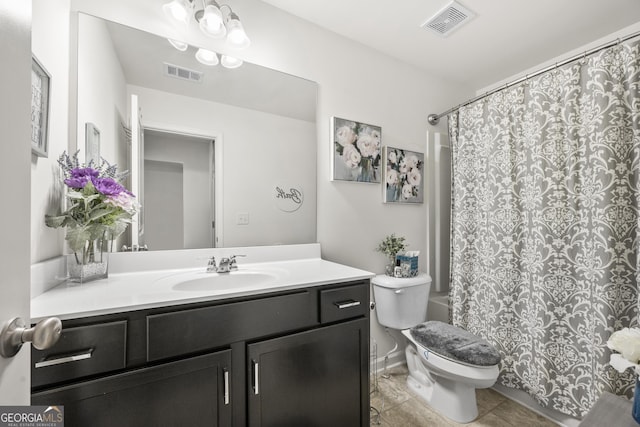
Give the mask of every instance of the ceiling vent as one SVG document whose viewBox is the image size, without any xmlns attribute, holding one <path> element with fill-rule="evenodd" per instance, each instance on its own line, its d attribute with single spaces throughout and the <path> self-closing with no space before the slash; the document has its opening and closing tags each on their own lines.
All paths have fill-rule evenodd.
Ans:
<svg viewBox="0 0 640 427">
<path fill-rule="evenodd" d="M 446 37 L 474 17 L 475 13 L 466 8 L 457 2 L 453 1 L 447 5 L 424 23 L 421 27 L 432 31 L 443 37 Z"/>
<path fill-rule="evenodd" d="M 190 81 L 198 83 L 202 82 L 203 73 L 168 63 L 164 63 L 164 71 L 167 76 Z"/>
</svg>

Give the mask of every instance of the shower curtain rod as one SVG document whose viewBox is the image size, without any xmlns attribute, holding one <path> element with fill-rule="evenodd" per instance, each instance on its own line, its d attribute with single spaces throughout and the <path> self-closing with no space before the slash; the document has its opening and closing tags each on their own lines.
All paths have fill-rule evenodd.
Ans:
<svg viewBox="0 0 640 427">
<path fill-rule="evenodd" d="M 640 36 L 640 30 L 629 35 L 612 41 L 559 62 L 530 74 L 528 74 L 516 80 L 496 88 L 481 95 L 475 97 L 467 101 L 440 114 L 430 114 L 428 117 L 429 124 L 436 126 L 441 118 L 460 108 L 500 91 L 521 83 L 531 78 L 552 70 L 559 67 L 589 56 L 595 53 L 636 37 Z"/>
</svg>

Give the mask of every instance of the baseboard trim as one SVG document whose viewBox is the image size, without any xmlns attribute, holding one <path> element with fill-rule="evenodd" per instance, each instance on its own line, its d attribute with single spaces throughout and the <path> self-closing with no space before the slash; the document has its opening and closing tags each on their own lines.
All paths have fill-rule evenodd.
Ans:
<svg viewBox="0 0 640 427">
<path fill-rule="evenodd" d="M 385 357 L 387 358 L 386 362 L 386 367 L 387 369 L 406 364 L 404 348 L 403 350 L 399 350 L 389 354 L 388 359 L 386 356 L 378 357 L 375 361 L 375 368 L 373 365 L 373 359 L 372 361 L 371 372 L 380 373 L 384 371 L 385 365 Z"/>
<path fill-rule="evenodd" d="M 514 401 L 536 413 L 564 427 L 576 427 L 580 424 L 580 420 L 574 418 L 554 410 L 541 407 L 537 403 L 530 395 L 523 391 L 496 384 L 492 388 L 493 390 Z"/>
</svg>

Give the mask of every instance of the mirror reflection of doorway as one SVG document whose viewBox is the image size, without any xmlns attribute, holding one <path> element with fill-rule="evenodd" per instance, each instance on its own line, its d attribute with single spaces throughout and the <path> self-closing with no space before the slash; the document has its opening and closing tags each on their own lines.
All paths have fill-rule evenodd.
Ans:
<svg viewBox="0 0 640 427">
<path fill-rule="evenodd" d="M 153 129 L 144 129 L 144 233 L 141 239 L 141 244 L 146 244 L 150 250 L 177 249 L 190 249 L 215 247 L 214 240 L 215 232 L 214 227 L 214 140 L 210 138 L 188 135 Z"/>
</svg>

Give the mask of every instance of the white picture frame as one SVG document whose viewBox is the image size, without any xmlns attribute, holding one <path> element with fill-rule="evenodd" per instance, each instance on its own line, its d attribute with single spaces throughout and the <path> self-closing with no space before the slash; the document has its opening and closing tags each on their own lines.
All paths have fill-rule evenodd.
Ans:
<svg viewBox="0 0 640 427">
<path fill-rule="evenodd" d="M 31 92 L 31 145 L 32 153 L 39 157 L 48 157 L 48 142 L 49 120 L 50 99 L 51 77 L 41 63 L 32 55 Z"/>
</svg>

